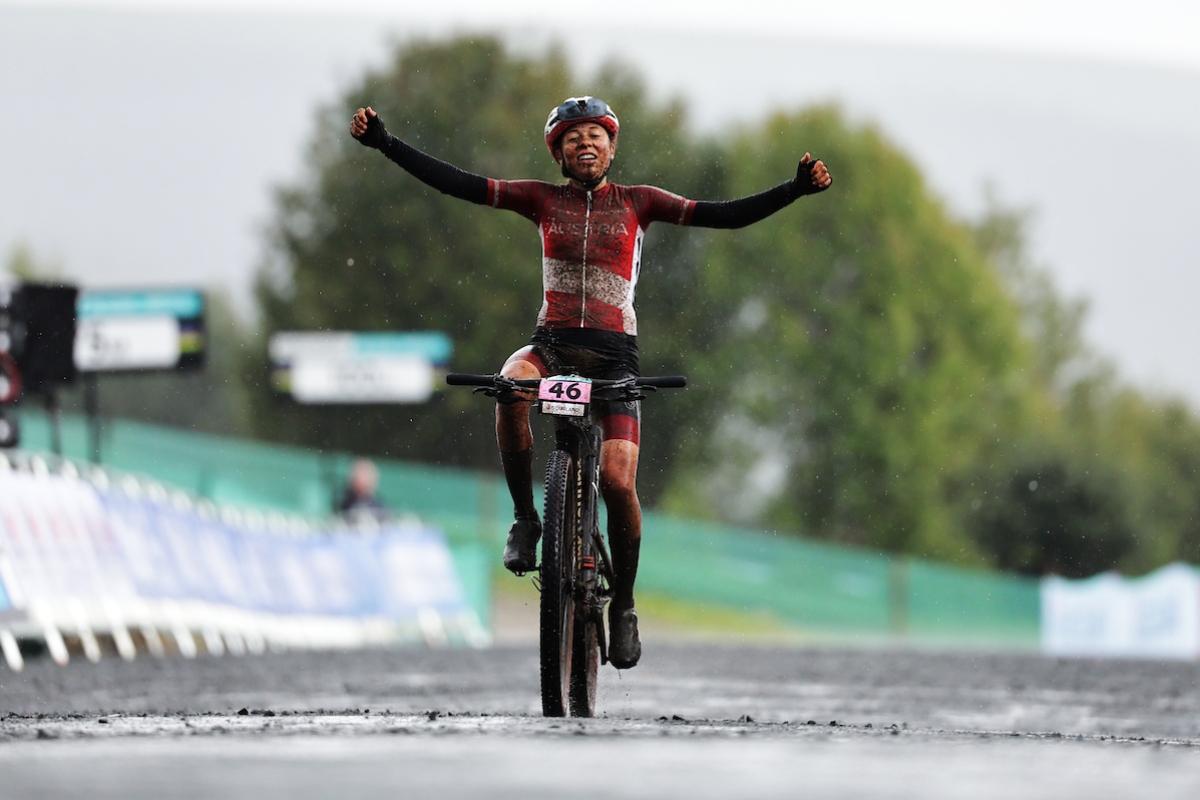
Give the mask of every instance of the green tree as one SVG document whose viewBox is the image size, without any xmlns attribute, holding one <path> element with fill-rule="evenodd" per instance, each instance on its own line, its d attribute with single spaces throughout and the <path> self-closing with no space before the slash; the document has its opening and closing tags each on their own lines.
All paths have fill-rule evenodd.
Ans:
<svg viewBox="0 0 1200 800">
<path fill-rule="evenodd" d="M 1198 561 L 1200 538 L 1200 422 L 1181 401 L 1155 398 L 1122 384 L 1112 365 L 1089 348 L 1083 336 L 1086 302 L 1062 298 L 1046 270 L 1031 263 L 1023 240 L 1029 213 L 1003 209 L 994 204 L 975 228 L 976 238 L 1022 308 L 1022 326 L 1034 353 L 1033 387 L 1043 413 L 1005 457 L 980 463 L 964 519 L 973 537 L 999 566 L 1035 573 L 1051 571 L 1078 577 L 1115 566 L 1139 573 L 1178 558 Z"/>
<path fill-rule="evenodd" d="M 436 330 L 448 332 L 455 342 L 454 369 L 492 373 L 530 336 L 541 300 L 540 244 L 535 228 L 519 216 L 473 205 L 437 193 L 348 136 L 348 119 L 357 106 L 374 106 L 392 132 L 421 149 L 471 171 L 502 178 L 560 179 L 540 135 L 548 108 L 566 95 L 588 93 L 605 96 L 621 112 L 622 130 L 615 180 L 661 183 L 683 193 L 706 189 L 717 194 L 712 152 L 694 148 L 684 136 L 681 104 L 652 108 L 637 77 L 615 64 L 587 83 L 573 77 L 560 53 L 526 58 L 509 53 L 498 40 L 464 38 L 442 43 L 419 42 L 401 47 L 389 67 L 369 75 L 321 118 L 320 132 L 310 152 L 305 180 L 279 192 L 268 260 L 260 275 L 258 294 L 266 330 Z M 380 409 L 305 409 L 269 404 L 260 385 L 256 429 L 267 437 L 403 458 L 493 468 L 497 463 L 489 404 L 465 392 L 448 392 L 429 405 Z M 649 331 L 645 339 L 670 339 L 681 326 L 677 301 L 694 281 L 697 250 L 675 231 L 654 230 L 647 243 L 641 308 Z M 653 453 L 672 452 L 669 416 L 659 416 L 646 450 Z M 648 370 L 663 371 L 680 363 L 665 356 L 670 346 L 647 350 L 642 361 Z M 665 474 L 665 464 L 651 455 L 642 471 L 648 487 Z M 265 375 L 264 354 L 255 366 L 256 375 Z"/>
<path fill-rule="evenodd" d="M 503 178 L 560 179 L 539 135 L 547 109 L 564 96 L 589 93 L 606 97 L 622 116 L 614 180 L 655 184 L 696 199 L 721 199 L 761 191 L 790 176 L 806 149 L 827 161 L 835 186 L 743 231 L 707 231 L 654 225 L 647 238 L 638 298 L 643 371 L 689 374 L 692 388 L 646 403 L 640 486 L 644 498 L 680 512 L 955 561 L 1078 575 L 1121 564 L 1138 569 L 1200 554 L 1200 425 L 1185 406 L 1123 388 L 1110 365 L 1087 348 L 1082 332 L 1085 304 L 1061 297 L 1045 270 L 1030 263 L 1024 245 L 1025 213 L 995 206 L 975 225 L 956 220 L 926 187 L 919 170 L 874 127 L 849 124 L 835 107 L 780 114 L 716 140 L 692 136 L 683 103 L 653 104 L 636 73 L 613 64 L 586 82 L 571 73 L 560 53 L 518 56 L 492 37 L 401 44 L 392 60 L 323 112 L 302 180 L 280 190 L 257 291 L 265 330 L 441 330 L 454 338 L 456 370 L 490 372 L 527 339 L 540 301 L 539 241 L 528 221 L 440 195 L 348 137 L 348 120 L 355 107 L 373 105 L 394 133 L 428 152 L 477 173 Z M 307 409 L 268 402 L 265 335 L 244 373 L 252 392 L 254 430 L 268 438 L 438 463 L 495 468 L 491 408 L 465 392 L 450 392 L 426 406 L 364 409 Z"/>
<path fill-rule="evenodd" d="M 1111 413 L 1102 435 L 1125 451 L 1124 465 L 1131 486 L 1134 523 L 1140 536 L 1132 558 L 1125 563 L 1133 570 L 1146 570 L 1176 559 L 1200 565 L 1200 422 L 1190 408 L 1178 400 L 1151 400 L 1131 391 L 1124 391 L 1110 407 Z"/>
<path fill-rule="evenodd" d="M 448 332 L 455 344 L 454 368 L 464 371 L 495 372 L 536 316 L 541 294 L 536 232 L 521 218 L 464 203 L 428 188 L 349 136 L 347 127 L 354 108 L 371 105 L 394 133 L 426 151 L 471 170 L 495 176 L 553 177 L 534 135 L 544 119 L 545 98 L 564 94 L 571 82 L 562 56 L 533 59 L 511 58 L 495 39 L 406 45 L 385 70 L 371 73 L 334 107 L 323 112 L 304 181 L 279 191 L 268 262 L 260 275 L 258 295 L 267 334 L 281 330 L 432 330 Z M 383 409 L 303 409 L 260 402 L 267 389 L 260 387 L 256 429 L 269 437 L 309 444 L 328 444 L 365 453 L 475 466 L 494 463 L 489 405 L 465 392 L 448 393 L 431 404 Z"/>
<path fill-rule="evenodd" d="M 1067 434 L 1075 452 L 1087 455 L 1080 470 L 1103 476 L 1109 492 L 1121 502 L 1111 515 L 1113 523 L 1130 529 L 1132 541 L 1121 558 L 1108 565 L 1139 573 L 1178 559 L 1200 564 L 1200 420 L 1179 400 L 1156 398 L 1114 383 L 1099 389 L 1090 386 L 1088 392 L 1077 392 L 1068 405 Z"/>
<path fill-rule="evenodd" d="M 950 496 L 954 485 L 1023 418 L 1022 372 L 1031 358 L 1019 329 L 1019 313 L 966 228 L 954 222 L 926 188 L 918 170 L 871 128 L 851 128 L 834 108 L 823 108 L 796 115 L 778 115 L 734 140 L 728 159 L 734 194 L 765 185 L 794 167 L 797 154 L 810 150 L 825 160 L 836 178 L 832 189 L 747 230 L 717 238 L 704 273 L 706 309 L 722 336 L 710 349 L 690 353 L 689 371 L 703 378 L 714 425 L 695 433 L 672 491 L 673 508 L 705 508 L 714 516 L 768 524 L 840 541 L 970 561 L 979 557 L 957 530 Z"/>
<path fill-rule="evenodd" d="M 1006 482 L 993 488 L 987 504 L 977 509 L 976 537 L 993 558 L 994 565 L 1000 568 L 1037 575 L 1053 573 L 1075 578 L 1088 576 L 1111 568 L 1130 552 L 1134 544 L 1123 492 L 1112 472 L 1098 475 L 1068 463 L 1058 455 L 1039 461 L 1032 461 L 1011 471 Z"/>
</svg>

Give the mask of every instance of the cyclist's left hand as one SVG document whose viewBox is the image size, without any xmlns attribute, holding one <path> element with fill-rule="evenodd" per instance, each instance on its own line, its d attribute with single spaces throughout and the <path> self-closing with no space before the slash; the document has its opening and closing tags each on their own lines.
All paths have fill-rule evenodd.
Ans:
<svg viewBox="0 0 1200 800">
<path fill-rule="evenodd" d="M 371 107 L 358 109 L 351 121 L 351 135 L 365 146 L 376 148 L 384 147 L 388 139 L 388 134 L 382 120 Z"/>
<path fill-rule="evenodd" d="M 810 153 L 806 152 L 798 165 L 796 181 L 803 194 L 815 193 L 827 189 L 832 183 L 832 178 L 823 162 L 819 160 L 813 161 Z"/>
</svg>

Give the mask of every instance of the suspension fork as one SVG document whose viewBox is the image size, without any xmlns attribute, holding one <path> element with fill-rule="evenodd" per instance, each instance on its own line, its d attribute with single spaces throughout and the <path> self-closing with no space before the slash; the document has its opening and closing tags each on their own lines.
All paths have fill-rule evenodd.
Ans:
<svg viewBox="0 0 1200 800">
<path fill-rule="evenodd" d="M 603 620 L 603 609 L 610 597 L 612 577 L 611 561 L 599 527 L 601 431 L 598 426 L 561 420 L 556 430 L 556 446 L 570 454 L 575 467 L 576 509 L 579 523 L 571 547 L 573 570 L 571 591 L 581 615 L 595 624 L 602 663 L 608 664 L 607 645 Z M 602 588 L 601 577 L 610 585 Z"/>
<path fill-rule="evenodd" d="M 587 454 L 582 460 L 579 485 L 588 487 L 583 497 L 581 531 L 578 568 L 580 578 L 577 607 L 582 609 L 586 619 L 594 624 L 599 646 L 601 663 L 608 664 L 607 644 L 603 619 L 603 610 L 610 594 L 600 581 L 603 577 L 611 585 L 612 575 L 611 563 L 599 527 L 601 433 L 598 427 L 593 426 L 586 433 L 588 445 Z"/>
<path fill-rule="evenodd" d="M 599 465 L 601 441 L 599 429 L 593 426 L 585 434 L 587 444 L 586 453 L 580 462 L 579 486 L 583 491 L 581 508 L 581 534 L 577 561 L 582 582 L 589 596 L 594 595 L 598 571 L 602 568 L 597 546 L 599 539 L 599 506 L 600 490 L 599 481 L 600 469 Z"/>
</svg>

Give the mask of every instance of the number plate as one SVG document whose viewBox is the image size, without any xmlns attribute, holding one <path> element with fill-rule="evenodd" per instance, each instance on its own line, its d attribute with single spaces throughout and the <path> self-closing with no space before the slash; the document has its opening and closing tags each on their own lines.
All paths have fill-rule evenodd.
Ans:
<svg viewBox="0 0 1200 800">
<path fill-rule="evenodd" d="M 553 401 L 571 403 L 590 403 L 591 386 L 591 380 L 574 376 L 556 376 L 541 380 L 538 397 L 542 401 Z M 581 416 L 582 412 L 569 414 L 573 416 Z"/>
<path fill-rule="evenodd" d="M 541 413 L 552 415 L 583 417 L 587 405 L 580 403 L 562 402 L 542 400 L 541 405 Z"/>
</svg>

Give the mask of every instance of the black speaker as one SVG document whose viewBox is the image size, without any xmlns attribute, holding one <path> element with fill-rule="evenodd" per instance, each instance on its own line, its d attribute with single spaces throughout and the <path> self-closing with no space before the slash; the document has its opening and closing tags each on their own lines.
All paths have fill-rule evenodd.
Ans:
<svg viewBox="0 0 1200 800">
<path fill-rule="evenodd" d="M 73 356 L 76 333 L 76 309 L 79 288 L 73 286 L 26 283 L 20 285 L 12 294 L 11 351 L 19 366 L 24 392 L 37 392 L 51 385 L 72 384 L 77 374 Z"/>
</svg>

